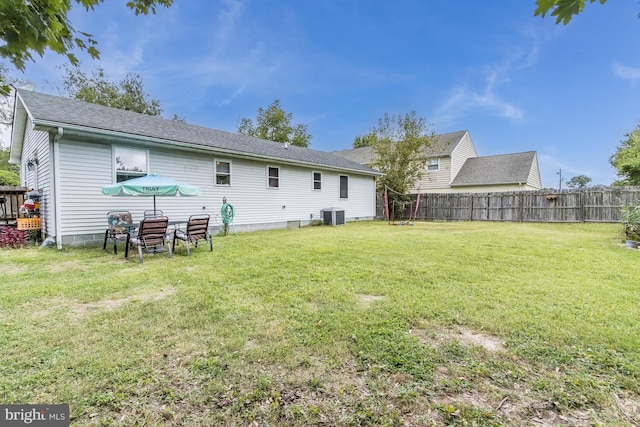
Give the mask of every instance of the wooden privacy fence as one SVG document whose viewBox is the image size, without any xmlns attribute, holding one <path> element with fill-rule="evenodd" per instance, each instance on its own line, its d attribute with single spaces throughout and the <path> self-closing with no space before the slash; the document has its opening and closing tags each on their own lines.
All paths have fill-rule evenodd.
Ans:
<svg viewBox="0 0 640 427">
<path fill-rule="evenodd" d="M 475 193 L 421 193 L 416 217 L 417 220 L 443 221 L 498 221 L 521 222 L 621 222 L 621 209 L 626 205 L 640 200 L 640 187 L 608 187 L 596 189 L 552 191 Z M 410 212 L 415 212 L 417 195 L 410 195 L 410 202 L 403 206 L 395 205 L 395 219 L 408 219 Z M 377 218 L 385 219 L 384 200 L 382 195 L 377 196 Z"/>
</svg>

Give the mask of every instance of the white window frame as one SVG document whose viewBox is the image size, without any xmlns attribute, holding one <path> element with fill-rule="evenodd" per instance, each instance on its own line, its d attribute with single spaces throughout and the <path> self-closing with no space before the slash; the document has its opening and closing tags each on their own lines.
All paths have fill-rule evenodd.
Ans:
<svg viewBox="0 0 640 427">
<path fill-rule="evenodd" d="M 214 159 L 214 186 L 219 186 L 230 187 L 232 183 L 232 163 L 230 160 L 222 159 Z M 225 163 L 229 165 L 228 173 L 226 172 L 218 172 L 218 163 Z M 228 176 L 228 183 L 218 183 L 218 176 Z"/>
<path fill-rule="evenodd" d="M 338 184 L 339 199 L 345 200 L 349 198 L 349 176 L 347 175 L 339 175 L 338 178 L 339 183 Z M 342 177 L 346 178 L 346 197 L 342 197 Z"/>
<path fill-rule="evenodd" d="M 438 158 L 430 158 L 432 159 L 427 159 L 426 163 L 426 167 L 427 171 L 432 172 L 439 171 L 440 167 L 440 159 Z M 432 167 L 436 166 L 435 167 L 435 168 Z"/>
<path fill-rule="evenodd" d="M 312 190 L 315 191 L 321 191 L 322 189 L 322 172 L 318 171 L 312 171 Z M 319 174 L 319 178 L 317 181 L 316 178 L 316 174 Z M 319 188 L 316 188 L 316 183 L 317 183 Z"/>
<path fill-rule="evenodd" d="M 122 182 L 118 180 L 118 176 L 126 174 L 118 174 L 117 163 L 117 156 L 116 154 L 117 150 L 126 150 L 136 152 L 143 153 L 145 157 L 145 171 L 138 173 L 132 171 L 128 171 L 134 173 L 127 173 L 128 179 L 145 176 L 149 173 L 149 150 L 147 149 L 134 148 L 125 146 L 113 145 L 112 148 L 112 156 L 113 162 L 112 166 L 113 174 L 113 182 L 115 183 Z M 123 179 L 123 181 L 127 179 Z"/>
<path fill-rule="evenodd" d="M 272 166 L 268 165 L 266 168 L 266 184 L 268 189 L 279 189 L 280 187 L 280 167 L 276 166 Z M 271 177 L 270 172 L 271 168 L 277 170 L 277 177 L 273 178 Z M 276 179 L 276 181 L 277 185 L 272 187 L 271 182 L 272 179 Z"/>
</svg>

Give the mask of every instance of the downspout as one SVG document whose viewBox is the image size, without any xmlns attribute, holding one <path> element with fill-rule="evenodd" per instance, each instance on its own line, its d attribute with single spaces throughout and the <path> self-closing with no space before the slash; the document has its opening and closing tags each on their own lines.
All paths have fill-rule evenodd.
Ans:
<svg viewBox="0 0 640 427">
<path fill-rule="evenodd" d="M 59 167 L 59 141 L 62 137 L 64 131 L 62 127 L 58 127 L 56 133 L 53 138 L 53 150 L 51 151 L 53 159 L 52 164 L 53 166 L 50 171 L 53 176 L 53 186 L 54 208 L 52 216 L 52 221 L 54 222 L 56 235 L 55 237 L 58 250 L 62 250 L 61 221 L 59 213 L 61 208 L 60 205 L 60 196 Z"/>
</svg>

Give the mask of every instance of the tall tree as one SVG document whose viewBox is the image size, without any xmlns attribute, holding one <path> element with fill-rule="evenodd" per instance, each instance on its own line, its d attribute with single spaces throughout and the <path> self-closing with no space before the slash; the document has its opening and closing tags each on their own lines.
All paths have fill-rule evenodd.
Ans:
<svg viewBox="0 0 640 427">
<path fill-rule="evenodd" d="M 78 65 L 78 60 L 73 51 L 77 49 L 81 51 L 85 51 L 93 58 L 99 58 L 99 52 L 97 48 L 97 42 L 91 34 L 74 29 L 68 18 L 73 2 L 69 0 L 1 0 L 0 5 L 0 39 L 5 42 L 0 47 L 0 57 L 8 59 L 16 69 L 23 71 L 27 61 L 34 61 L 33 53 L 42 57 L 47 50 L 66 56 L 71 65 Z M 142 14 L 155 13 L 157 6 L 170 7 L 174 0 L 130 0 L 125 3 L 137 15 Z M 105 0 L 75 0 L 75 3 L 84 7 L 87 11 L 92 10 Z M 4 73 L 0 72 L 0 94 L 9 94 L 9 88 Z"/>
<path fill-rule="evenodd" d="M 20 178 L 18 174 L 19 168 L 17 165 L 9 164 L 8 162 L 10 154 L 9 148 L 0 146 L 0 186 L 16 186 L 20 184 Z"/>
<path fill-rule="evenodd" d="M 416 182 L 424 176 L 427 152 L 435 143 L 434 133 L 430 131 L 425 119 L 417 116 L 416 111 L 403 115 L 390 115 L 386 113 L 378 122 L 378 126 L 373 128 L 370 134 L 375 136 L 375 141 L 372 146 L 375 154 L 375 163 L 371 166 L 386 174 L 378 180 L 379 191 L 387 186 L 399 193 L 407 193 Z"/>
<path fill-rule="evenodd" d="M 568 188 L 577 189 L 581 190 L 587 188 L 589 184 L 592 180 L 591 178 L 585 175 L 578 175 L 573 177 L 566 182 Z"/>
<path fill-rule="evenodd" d="M 619 179 L 613 185 L 640 185 L 640 123 L 638 127 L 633 131 L 625 135 L 627 139 L 622 141 L 615 154 L 610 157 L 609 161 L 612 166 L 617 170 Z"/>
<path fill-rule="evenodd" d="M 9 164 L 10 151 L 9 147 L 0 147 L 0 170 L 5 170 L 17 174 L 19 171 L 19 166 L 17 165 Z"/>
<path fill-rule="evenodd" d="M 550 16 L 556 17 L 556 24 L 561 22 L 565 25 L 569 23 L 574 16 L 582 12 L 587 1 L 587 0 L 536 0 L 537 7 L 535 11 L 535 16 L 540 15 L 543 19 L 550 11 Z M 593 3 L 597 1 L 602 4 L 606 3 L 606 0 L 588 0 L 588 2 Z"/>
<path fill-rule="evenodd" d="M 77 68 L 65 66 L 64 89 L 67 96 L 88 102 L 155 116 L 159 116 L 162 112 L 159 101 L 155 99 L 149 99 L 149 95 L 145 92 L 141 77 L 134 73 L 129 73 L 120 82 L 113 82 L 108 79 L 103 69 L 99 68 L 89 76 Z"/>
<path fill-rule="evenodd" d="M 304 147 L 309 147 L 312 136 L 307 133 L 307 125 L 301 124 L 293 124 L 293 115 L 284 111 L 278 98 L 266 109 L 258 108 L 255 123 L 252 119 L 246 118 L 241 119 L 238 126 L 238 133 L 254 137 L 283 143 L 287 142 L 293 145 Z"/>
<path fill-rule="evenodd" d="M 376 135 L 372 133 L 368 133 L 362 136 L 359 135 L 354 138 L 353 146 L 354 150 L 356 148 L 360 148 L 374 145 L 374 144 L 376 140 Z"/>
</svg>

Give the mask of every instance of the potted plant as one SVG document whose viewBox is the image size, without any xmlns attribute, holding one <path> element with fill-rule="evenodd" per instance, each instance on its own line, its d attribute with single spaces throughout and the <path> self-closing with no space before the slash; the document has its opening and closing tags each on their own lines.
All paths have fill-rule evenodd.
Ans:
<svg viewBox="0 0 640 427">
<path fill-rule="evenodd" d="M 640 240 L 640 203 L 636 202 L 625 206 L 622 212 L 622 231 L 623 237 L 626 241 L 628 247 L 632 247 L 637 248 Z"/>
</svg>

